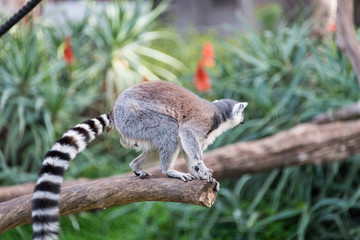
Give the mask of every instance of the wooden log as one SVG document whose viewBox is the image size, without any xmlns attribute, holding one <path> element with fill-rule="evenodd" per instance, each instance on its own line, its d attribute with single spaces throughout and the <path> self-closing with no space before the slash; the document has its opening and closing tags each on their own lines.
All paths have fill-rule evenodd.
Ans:
<svg viewBox="0 0 360 240">
<path fill-rule="evenodd" d="M 60 199 L 60 215 L 64 215 L 74 213 L 95 209 L 104 209 L 112 206 L 135 202 L 150 201 L 157 201 L 178 202 L 210 207 L 214 204 L 217 194 L 215 187 L 215 183 L 209 183 L 206 181 L 194 180 L 186 183 L 178 179 L 164 178 L 155 177 L 151 176 L 145 179 L 141 179 L 135 176 L 130 177 L 116 177 L 93 181 L 86 183 L 74 186 L 62 188 Z M 2 203 L 0 203 L 0 234 L 14 227 L 30 223 L 31 219 L 31 204 L 32 194 L 28 194 Z"/>
<path fill-rule="evenodd" d="M 28 183 L 19 185 L 9 186 L 0 187 L 0 203 L 20 196 L 32 193 L 36 184 L 34 183 L 36 182 L 32 182 Z M 76 185 L 79 184 L 88 182 L 89 180 L 85 178 L 79 178 L 79 179 L 68 181 L 63 182 L 63 187 Z"/>
</svg>

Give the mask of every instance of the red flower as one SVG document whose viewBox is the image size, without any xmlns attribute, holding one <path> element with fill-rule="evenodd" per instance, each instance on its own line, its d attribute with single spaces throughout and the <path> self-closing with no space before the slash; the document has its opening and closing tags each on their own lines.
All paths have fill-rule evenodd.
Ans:
<svg viewBox="0 0 360 240">
<path fill-rule="evenodd" d="M 194 83 L 197 90 L 197 91 L 201 92 L 202 91 L 209 91 L 211 88 L 211 84 L 210 79 L 207 73 L 206 72 L 202 61 L 200 60 L 198 64 L 195 76 Z"/>
<path fill-rule="evenodd" d="M 211 42 L 206 42 L 203 47 L 202 54 L 202 60 L 204 64 L 204 66 L 209 67 L 214 67 L 215 65 L 215 56 L 213 46 Z"/>
<path fill-rule="evenodd" d="M 332 23 L 329 23 L 327 27 L 329 32 L 334 32 L 332 33 L 336 32 L 336 26 L 335 22 L 330 22 Z"/>
<path fill-rule="evenodd" d="M 65 39 L 64 57 L 64 61 L 65 60 L 67 64 L 71 64 L 73 63 L 75 59 L 73 50 L 71 42 L 71 37 L 69 36 L 68 35 Z"/>
</svg>

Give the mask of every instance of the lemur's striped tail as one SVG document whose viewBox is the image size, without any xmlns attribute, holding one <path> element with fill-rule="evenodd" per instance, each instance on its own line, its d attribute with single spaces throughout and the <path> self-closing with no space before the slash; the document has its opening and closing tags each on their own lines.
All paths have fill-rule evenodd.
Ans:
<svg viewBox="0 0 360 240">
<path fill-rule="evenodd" d="M 95 139 L 96 136 L 104 132 L 105 128 L 112 126 L 110 114 L 104 114 L 97 118 L 91 119 L 77 125 L 65 133 L 61 138 L 56 141 L 51 150 L 46 153 L 40 172 L 38 180 L 34 190 L 32 204 L 32 216 L 33 238 L 35 240 L 41 240 L 58 239 L 59 223 L 58 217 L 59 213 L 59 205 L 60 187 L 63 181 L 63 176 L 65 171 L 69 165 L 69 161 L 75 158 L 78 153 L 85 149 L 87 143 Z"/>
</svg>

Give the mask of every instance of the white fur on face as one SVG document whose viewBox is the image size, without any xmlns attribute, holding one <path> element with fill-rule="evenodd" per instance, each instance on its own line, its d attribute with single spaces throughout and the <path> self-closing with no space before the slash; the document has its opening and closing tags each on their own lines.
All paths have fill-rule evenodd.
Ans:
<svg viewBox="0 0 360 240">
<path fill-rule="evenodd" d="M 246 102 L 239 102 L 241 103 L 237 103 L 233 108 L 233 120 L 235 124 L 234 126 L 244 121 L 244 118 L 243 113 L 245 108 L 247 107 L 248 103 Z"/>
</svg>

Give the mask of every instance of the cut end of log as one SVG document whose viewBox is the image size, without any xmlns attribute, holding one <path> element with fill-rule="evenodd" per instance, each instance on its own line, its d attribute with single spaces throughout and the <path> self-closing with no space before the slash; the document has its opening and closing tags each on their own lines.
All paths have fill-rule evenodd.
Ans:
<svg viewBox="0 0 360 240">
<path fill-rule="evenodd" d="M 217 192 L 216 185 L 219 183 L 213 182 L 212 183 L 208 183 L 204 185 L 200 192 L 201 192 L 201 196 L 199 198 L 199 202 L 203 203 L 204 206 L 208 208 L 210 208 L 215 202 L 217 196 Z"/>
</svg>

